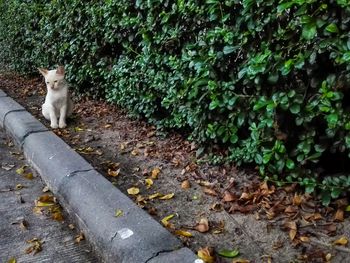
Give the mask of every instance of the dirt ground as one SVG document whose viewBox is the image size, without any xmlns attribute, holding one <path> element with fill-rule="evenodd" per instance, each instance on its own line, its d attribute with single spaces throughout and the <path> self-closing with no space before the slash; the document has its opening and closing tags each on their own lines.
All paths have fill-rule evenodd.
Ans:
<svg viewBox="0 0 350 263">
<path fill-rule="evenodd" d="M 348 200 L 340 199 L 327 208 L 321 206 L 319 201 L 313 197 L 299 192 L 294 184 L 279 188 L 261 181 L 255 172 L 238 169 L 233 165 L 212 166 L 206 163 L 196 162 L 196 145 L 188 141 L 179 134 L 171 133 L 165 135 L 143 121 L 130 118 L 124 111 L 100 101 L 83 98 L 75 102 L 74 116 L 68 122 L 68 128 L 54 131 L 85 158 L 117 187 L 176 235 L 197 254 L 198 250 L 207 255 L 208 261 L 217 262 L 350 262 L 350 256 L 347 241 L 350 236 L 349 213 L 344 210 L 348 205 Z M 45 124 L 49 127 L 49 123 L 43 119 L 40 112 L 46 90 L 42 78 L 25 78 L 3 72 L 0 76 L 0 88 L 20 103 Z M 224 249 L 239 249 L 239 255 L 234 258 L 223 257 L 218 254 Z"/>
</svg>

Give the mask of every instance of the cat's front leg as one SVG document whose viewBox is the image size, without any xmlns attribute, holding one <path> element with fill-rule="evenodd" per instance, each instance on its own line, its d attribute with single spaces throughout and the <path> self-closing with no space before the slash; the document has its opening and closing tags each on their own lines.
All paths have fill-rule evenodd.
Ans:
<svg viewBox="0 0 350 263">
<path fill-rule="evenodd" d="M 67 105 L 65 105 L 61 107 L 60 111 L 59 124 L 59 128 L 65 128 L 67 126 L 66 123 L 67 107 Z"/>
<path fill-rule="evenodd" d="M 55 111 L 56 110 L 52 107 L 50 107 L 49 110 L 50 119 L 51 125 L 50 123 L 51 128 L 55 129 L 58 128 L 57 117 Z"/>
</svg>

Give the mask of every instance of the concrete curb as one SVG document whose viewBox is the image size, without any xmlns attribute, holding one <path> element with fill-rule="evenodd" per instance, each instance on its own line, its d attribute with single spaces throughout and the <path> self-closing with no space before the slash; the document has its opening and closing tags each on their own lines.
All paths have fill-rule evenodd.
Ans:
<svg viewBox="0 0 350 263">
<path fill-rule="evenodd" d="M 20 105 L 0 90 L 0 125 L 14 140 L 22 149 L 28 161 L 36 170 L 72 216 L 76 218 L 88 238 L 105 262 L 132 263 L 150 262 L 155 263 L 188 263 L 201 262 L 190 249 L 183 247 L 181 242 L 144 211 L 138 207 L 125 195 L 100 174 L 84 159 L 62 140 L 37 120 Z M 123 210 L 123 215 L 117 218 L 113 215 L 117 209 Z"/>
</svg>

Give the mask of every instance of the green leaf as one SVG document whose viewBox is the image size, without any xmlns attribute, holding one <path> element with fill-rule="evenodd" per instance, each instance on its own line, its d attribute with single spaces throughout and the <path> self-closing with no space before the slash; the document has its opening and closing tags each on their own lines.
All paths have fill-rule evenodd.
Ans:
<svg viewBox="0 0 350 263">
<path fill-rule="evenodd" d="M 223 257 L 229 258 L 233 258 L 239 255 L 239 250 L 235 249 L 231 250 L 223 249 L 224 250 L 220 250 L 218 253 L 218 255 L 222 256 Z"/>
<path fill-rule="evenodd" d="M 312 40 L 315 36 L 317 32 L 316 24 L 314 23 L 310 23 L 312 24 L 307 24 L 303 26 L 302 33 L 302 37 L 307 40 Z"/>
<path fill-rule="evenodd" d="M 237 47 L 231 46 L 225 46 L 223 49 L 223 53 L 225 54 L 229 54 L 235 51 L 236 49 L 237 51 Z"/>
<path fill-rule="evenodd" d="M 294 104 L 290 107 L 290 111 L 294 114 L 298 114 L 300 111 L 300 105 L 298 104 Z"/>
<path fill-rule="evenodd" d="M 286 167 L 291 170 L 295 168 L 295 164 L 293 160 L 289 159 L 287 159 L 286 163 Z"/>
<path fill-rule="evenodd" d="M 339 30 L 336 24 L 332 23 L 330 24 L 325 28 L 326 30 L 327 31 L 333 33 L 338 33 L 339 31 Z"/>
</svg>

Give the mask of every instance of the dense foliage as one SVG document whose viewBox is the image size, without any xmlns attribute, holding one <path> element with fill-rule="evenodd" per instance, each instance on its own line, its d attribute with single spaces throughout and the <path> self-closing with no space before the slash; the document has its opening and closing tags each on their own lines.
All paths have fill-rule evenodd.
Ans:
<svg viewBox="0 0 350 263">
<path fill-rule="evenodd" d="M 69 73 L 69 78 L 83 94 L 104 96 L 109 101 L 125 107 L 134 114 L 145 117 L 159 127 L 180 129 L 189 133 L 191 138 L 205 145 L 219 144 L 227 149 L 227 159 L 239 164 L 248 163 L 258 166 L 261 174 L 272 180 L 280 182 L 297 182 L 306 187 L 306 191 L 320 190 L 326 205 L 332 197 L 337 197 L 350 188 L 349 166 L 350 132 L 349 96 L 350 64 L 350 5 L 348 0 L 330 0 L 326 1 L 308 0 L 180 0 L 92 1 L 63 0 L 38 1 L 2 0 L 0 10 L 0 58 L 14 69 L 25 72 L 33 72 L 37 66 L 65 64 Z M 329 177 L 325 171 L 330 168 L 333 174 Z"/>
</svg>

